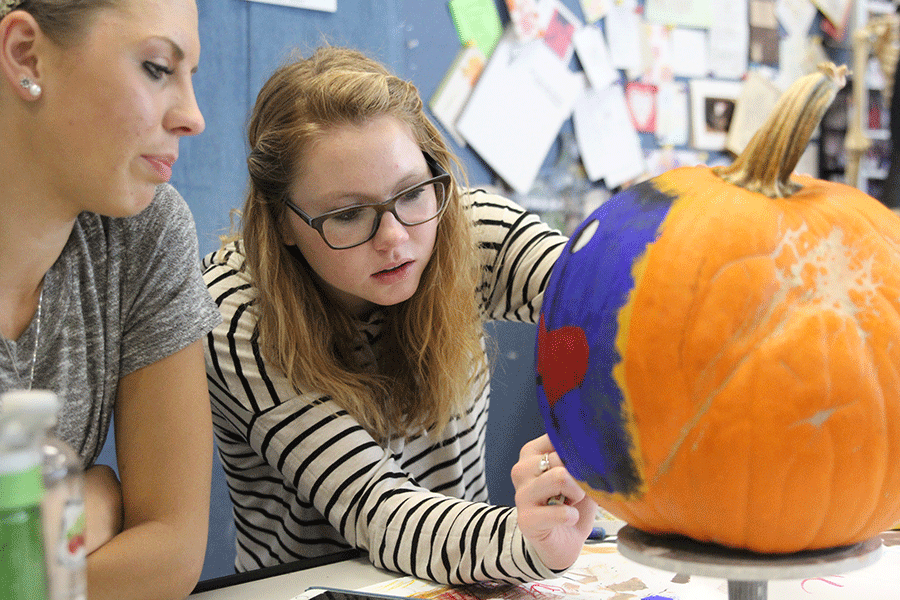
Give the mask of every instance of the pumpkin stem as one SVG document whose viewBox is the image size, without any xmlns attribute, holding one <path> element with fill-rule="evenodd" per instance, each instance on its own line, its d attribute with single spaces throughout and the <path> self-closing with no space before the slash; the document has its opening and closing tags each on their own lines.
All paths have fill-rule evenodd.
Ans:
<svg viewBox="0 0 900 600">
<path fill-rule="evenodd" d="M 845 85 L 848 69 L 829 62 L 819 64 L 819 71 L 802 77 L 795 81 L 781 97 L 769 117 L 751 139 L 747 146 L 731 165 L 713 168 L 713 172 L 726 181 L 753 192 L 761 193 L 771 198 L 782 198 L 790 196 L 803 186 L 789 180 L 812 135 L 839 90 Z"/>
</svg>

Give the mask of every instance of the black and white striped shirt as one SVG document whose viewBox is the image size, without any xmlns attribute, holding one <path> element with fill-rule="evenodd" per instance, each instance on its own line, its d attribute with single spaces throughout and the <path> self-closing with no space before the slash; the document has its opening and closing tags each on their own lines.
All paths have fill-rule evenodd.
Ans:
<svg viewBox="0 0 900 600">
<path fill-rule="evenodd" d="M 415 436 L 380 445 L 350 416 L 318 392 L 298 393 L 285 377 L 262 359 L 257 337 L 253 282 L 242 268 L 244 256 L 232 245 L 204 259 L 205 280 L 225 319 L 208 337 L 207 372 L 218 446 L 233 503 L 237 538 L 236 570 L 244 571 L 355 547 L 365 551 L 375 566 L 444 583 L 458 583 L 489 580 L 524 581 L 555 576 L 533 554 L 517 526 L 516 509 L 489 505 L 485 474 L 484 449 L 489 400 L 489 374 L 481 373 L 467 413 L 451 421 L 440 436 Z M 483 266 L 483 278 L 478 292 L 486 318 L 536 323 L 543 290 L 566 238 L 511 201 L 479 191 L 468 195 Z M 360 326 L 371 346 L 359 350 L 377 361 L 382 320 L 378 311 Z"/>
</svg>

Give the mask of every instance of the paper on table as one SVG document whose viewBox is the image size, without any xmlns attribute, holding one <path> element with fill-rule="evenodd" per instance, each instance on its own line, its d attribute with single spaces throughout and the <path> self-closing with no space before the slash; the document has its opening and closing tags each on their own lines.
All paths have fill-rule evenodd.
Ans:
<svg viewBox="0 0 900 600">
<path fill-rule="evenodd" d="M 563 123 L 571 114 L 574 103 L 584 86 L 582 77 L 572 72 L 553 53 L 541 39 L 519 45 L 515 40 L 515 36 L 510 33 L 502 38 L 482 74 L 477 85 L 457 122 L 457 130 L 488 165 L 516 192 L 525 193 L 532 187 L 542 163 Z"/>
<path fill-rule="evenodd" d="M 631 123 L 622 86 L 616 84 L 601 90 L 589 89 L 576 102 L 573 117 L 573 126 L 586 173 L 591 181 L 603 179 L 607 187 L 611 189 L 642 175 L 646 171 L 639 137 Z"/>
<path fill-rule="evenodd" d="M 574 38 L 574 46 L 583 70 L 591 86 L 600 89 L 619 81 L 619 72 L 611 65 L 609 51 L 603 34 L 600 28 L 596 26 L 586 26 L 576 32 Z"/>
<path fill-rule="evenodd" d="M 367 587 L 365 591 L 438 600 L 533 600 L 537 598 L 555 598 L 559 600 L 612 600 L 617 597 L 706 600 L 722 600 L 727 597 L 727 581 L 720 579 L 677 574 L 641 565 L 622 556 L 609 542 L 585 545 L 581 555 L 574 565 L 560 578 L 524 584 L 487 583 L 458 586 L 447 586 L 410 577 L 404 577 Z M 873 565 L 844 574 L 799 580 L 772 581 L 768 583 L 768 600 L 857 600 L 895 600 L 900 582 L 900 546 L 885 546 L 881 558 Z"/>
</svg>

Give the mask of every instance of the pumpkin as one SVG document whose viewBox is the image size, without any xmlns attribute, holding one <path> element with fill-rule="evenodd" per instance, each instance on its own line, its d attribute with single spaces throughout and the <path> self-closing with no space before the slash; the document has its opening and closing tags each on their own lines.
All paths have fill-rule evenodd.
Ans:
<svg viewBox="0 0 900 600">
<path fill-rule="evenodd" d="M 816 126 L 845 78 L 847 68 L 829 64 L 793 84 L 744 151 L 729 167 L 682 167 L 625 189 L 603 204 L 576 229 L 551 273 L 540 316 L 535 355 L 538 399 L 549 437 L 566 467 L 602 508 L 641 530 L 762 553 L 785 553 L 834 547 L 867 540 L 900 521 L 900 219 L 878 201 L 849 186 L 792 173 Z"/>
</svg>

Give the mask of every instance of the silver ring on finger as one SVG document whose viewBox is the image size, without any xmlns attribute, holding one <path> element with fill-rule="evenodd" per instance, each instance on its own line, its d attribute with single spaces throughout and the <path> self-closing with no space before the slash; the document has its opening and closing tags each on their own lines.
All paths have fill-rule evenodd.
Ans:
<svg viewBox="0 0 900 600">
<path fill-rule="evenodd" d="M 545 453 L 541 458 L 539 467 L 541 473 L 548 471 L 550 467 L 550 463 L 549 454 Z"/>
</svg>

